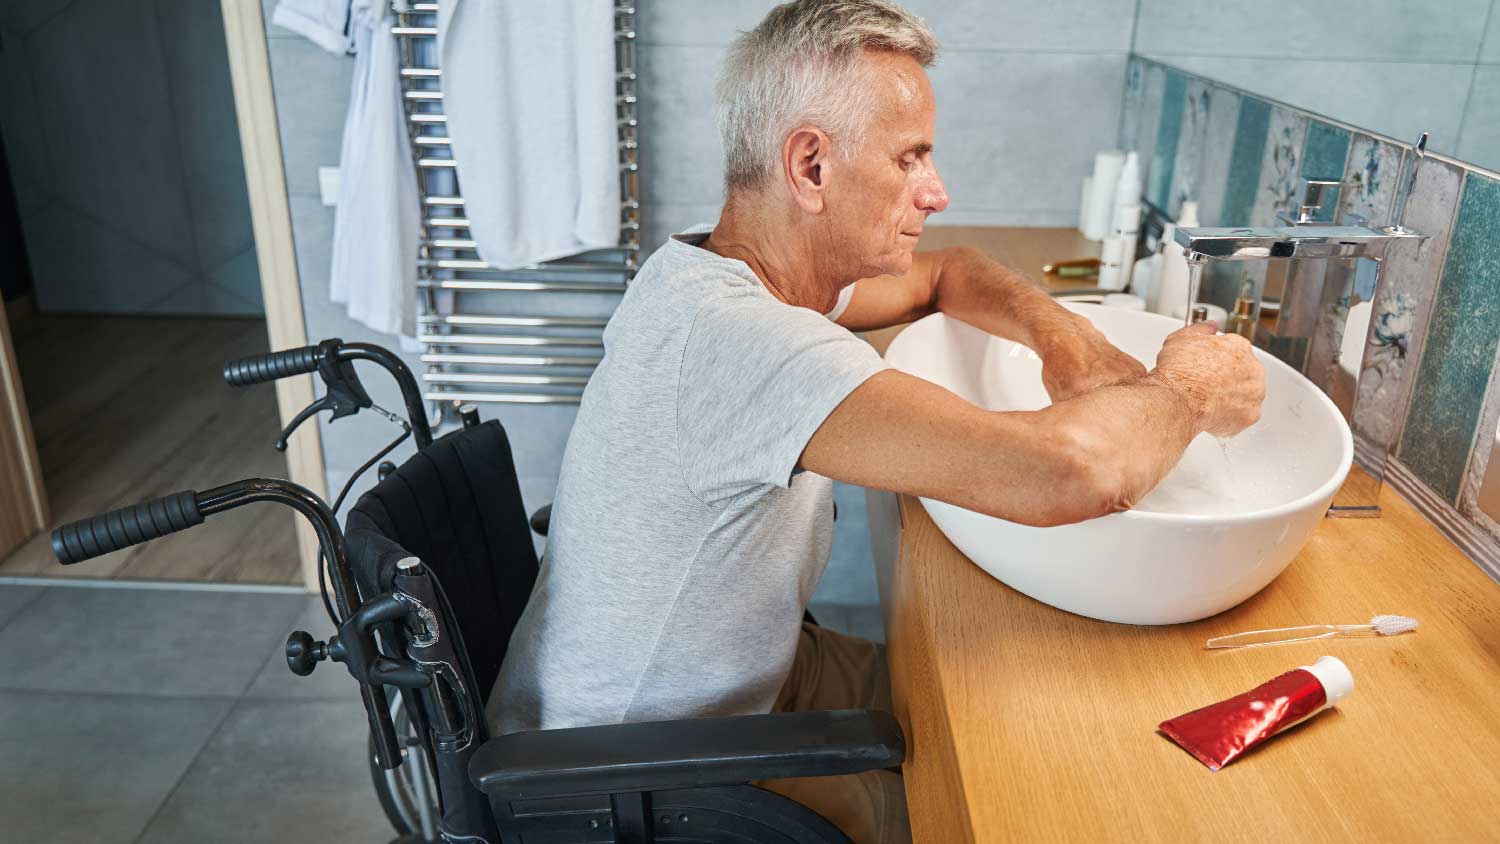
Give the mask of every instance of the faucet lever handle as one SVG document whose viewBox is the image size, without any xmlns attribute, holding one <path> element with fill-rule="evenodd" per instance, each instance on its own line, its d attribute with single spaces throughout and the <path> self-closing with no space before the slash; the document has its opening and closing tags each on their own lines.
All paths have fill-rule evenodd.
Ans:
<svg viewBox="0 0 1500 844">
<path fill-rule="evenodd" d="M 1303 187 L 1303 195 L 1300 203 L 1303 211 L 1315 211 L 1321 209 L 1330 198 L 1330 194 L 1341 186 L 1341 182 L 1337 180 L 1311 179 L 1305 179 Z"/>
<path fill-rule="evenodd" d="M 1388 230 L 1399 233 L 1408 231 L 1403 227 L 1407 203 L 1415 186 L 1418 167 L 1425 156 L 1429 133 L 1423 132 L 1411 148 L 1411 155 L 1403 156 L 1401 175 L 1398 179 L 1398 194 L 1391 207 Z"/>
</svg>

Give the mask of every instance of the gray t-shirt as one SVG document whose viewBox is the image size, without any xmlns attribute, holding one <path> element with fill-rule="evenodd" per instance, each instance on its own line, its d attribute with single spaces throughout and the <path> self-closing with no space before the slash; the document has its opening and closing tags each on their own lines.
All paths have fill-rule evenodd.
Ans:
<svg viewBox="0 0 1500 844">
<path fill-rule="evenodd" d="M 801 614 L 827 562 L 832 536 L 832 481 L 794 468 L 809 438 L 839 403 L 862 382 L 887 366 L 873 348 L 821 313 L 783 303 L 767 291 L 747 265 L 697 247 L 712 227 L 700 226 L 672 238 L 643 265 L 603 334 L 606 353 L 587 386 L 566 450 L 553 508 L 548 547 L 537 584 L 515 632 L 489 708 L 497 733 L 636 721 L 768 712 L 794 659 Z"/>
</svg>

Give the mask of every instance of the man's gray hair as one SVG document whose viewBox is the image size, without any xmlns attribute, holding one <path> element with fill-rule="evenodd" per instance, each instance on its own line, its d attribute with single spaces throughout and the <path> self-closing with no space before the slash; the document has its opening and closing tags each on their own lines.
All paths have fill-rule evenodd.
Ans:
<svg viewBox="0 0 1500 844">
<path fill-rule="evenodd" d="M 775 7 L 755 29 L 741 35 L 732 45 L 719 79 L 717 119 L 726 157 L 726 183 L 729 189 L 757 187 L 776 171 L 787 134 L 798 125 L 811 124 L 827 132 L 845 159 L 860 147 L 872 108 L 869 84 L 865 84 L 865 50 L 893 51 L 909 55 L 924 67 L 933 64 L 939 42 L 920 18 L 884 0 L 798 0 Z"/>
</svg>

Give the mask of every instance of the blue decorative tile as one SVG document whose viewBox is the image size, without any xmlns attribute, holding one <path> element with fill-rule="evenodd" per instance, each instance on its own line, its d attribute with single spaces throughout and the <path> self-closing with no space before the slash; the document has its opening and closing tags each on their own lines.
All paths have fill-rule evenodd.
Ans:
<svg viewBox="0 0 1500 844">
<path fill-rule="evenodd" d="M 1178 71 L 1167 68 L 1162 100 L 1162 107 L 1156 135 L 1156 142 L 1148 172 L 1147 197 L 1152 204 L 1161 209 L 1168 208 L 1169 197 L 1184 111 L 1186 106 L 1188 76 Z"/>
<path fill-rule="evenodd" d="M 1267 102 L 1248 96 L 1242 97 L 1237 118 L 1230 165 L 1218 224 L 1225 226 L 1246 226 L 1250 224 L 1259 188 L 1262 163 L 1269 130 L 1271 107 Z"/>
<path fill-rule="evenodd" d="M 1175 159 L 1171 166 L 1171 180 L 1163 210 L 1174 219 L 1179 216 L 1183 200 L 1198 200 L 1201 181 L 1211 103 L 1211 84 L 1194 76 L 1186 85 L 1184 106 L 1180 123 Z"/>
<path fill-rule="evenodd" d="M 1275 224 L 1278 212 L 1293 211 L 1300 192 L 1301 176 L 1301 157 L 1307 132 L 1308 118 L 1299 112 L 1280 106 L 1272 106 L 1265 148 L 1261 164 L 1259 185 L 1249 224 L 1266 226 Z"/>
<path fill-rule="evenodd" d="M 1338 221 L 1347 225 L 1361 222 L 1377 226 L 1386 224 L 1396 192 L 1405 151 L 1402 147 L 1364 134 L 1356 134 L 1351 141 L 1344 181 L 1346 186 L 1339 200 Z"/>
<path fill-rule="evenodd" d="M 1304 145 L 1301 173 L 1302 179 L 1311 179 L 1343 181 L 1350 143 L 1350 135 L 1348 131 L 1319 121 L 1310 121 Z M 1334 218 L 1340 189 L 1336 187 L 1316 216 L 1318 221 L 1331 222 Z"/>
<path fill-rule="evenodd" d="M 1500 339 L 1500 182 L 1471 172 L 1467 177 L 1442 278 L 1402 440 L 1400 456 L 1403 462 L 1445 499 L 1457 501 Z"/>
<path fill-rule="evenodd" d="M 1210 83 L 1208 91 L 1207 117 L 1201 139 L 1203 149 L 1196 187 L 1189 198 L 1198 200 L 1201 224 L 1209 226 L 1221 226 L 1228 182 L 1232 168 L 1241 97 L 1236 91 Z"/>
<path fill-rule="evenodd" d="M 1145 83 L 1148 65 L 1138 57 L 1132 56 L 1127 64 L 1118 144 L 1120 148 L 1128 150 L 1139 148 L 1141 122 L 1143 118 L 1146 90 Z"/>
<path fill-rule="evenodd" d="M 1422 354 L 1427 328 L 1463 178 L 1462 169 L 1428 157 L 1417 170 L 1415 186 L 1407 205 L 1406 225 L 1428 237 L 1419 243 L 1399 243 L 1392 246 L 1386 256 L 1371 318 L 1376 328 L 1368 339 L 1360 372 L 1353 424 L 1355 437 L 1382 454 L 1397 442 L 1408 404 L 1413 378 Z M 1398 179 L 1393 171 L 1385 181 Z"/>
<path fill-rule="evenodd" d="M 1166 71 L 1164 67 L 1154 62 L 1135 60 L 1142 68 L 1140 109 L 1135 121 L 1136 127 L 1127 137 L 1125 149 L 1137 151 L 1143 170 L 1143 187 L 1149 183 L 1149 169 L 1156 146 L 1164 93 Z"/>
</svg>

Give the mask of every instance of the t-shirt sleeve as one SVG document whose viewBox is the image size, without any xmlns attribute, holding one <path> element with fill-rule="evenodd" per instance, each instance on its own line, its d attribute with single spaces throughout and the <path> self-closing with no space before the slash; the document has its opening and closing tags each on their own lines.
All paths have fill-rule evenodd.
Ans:
<svg viewBox="0 0 1500 844">
<path fill-rule="evenodd" d="M 684 350 L 678 390 L 678 452 L 687 486 L 702 500 L 709 503 L 731 497 L 759 485 L 789 486 L 796 464 L 809 439 L 826 418 L 858 385 L 889 366 L 869 344 L 812 310 L 749 295 L 726 297 L 707 304 L 698 312 Z"/>
</svg>

